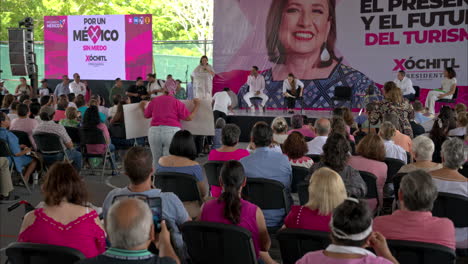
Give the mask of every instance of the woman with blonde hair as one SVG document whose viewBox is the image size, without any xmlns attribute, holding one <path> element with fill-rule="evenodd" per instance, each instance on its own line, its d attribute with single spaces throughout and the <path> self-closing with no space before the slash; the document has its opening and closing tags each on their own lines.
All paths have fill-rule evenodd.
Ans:
<svg viewBox="0 0 468 264">
<path fill-rule="evenodd" d="M 346 199 L 347 195 L 345 185 L 340 175 L 332 169 L 325 167 L 323 167 L 314 172 L 310 180 L 308 189 L 309 195 L 309 201 L 303 206 L 293 206 L 285 219 L 284 227 L 305 229 L 330 232 L 329 224 L 332 216 L 332 211 Z"/>
<path fill-rule="evenodd" d="M 66 107 L 65 114 L 66 118 L 59 121 L 59 125 L 60 124 L 66 127 L 78 127 L 80 123 L 78 120 L 78 115 L 79 111 L 74 107 L 68 107 L 67 109 Z"/>
<path fill-rule="evenodd" d="M 279 144 L 283 144 L 284 142 L 288 137 L 288 128 L 289 130 L 288 124 L 285 118 L 283 117 L 276 117 L 272 122 L 271 127 L 273 131 L 273 141 Z"/>
</svg>

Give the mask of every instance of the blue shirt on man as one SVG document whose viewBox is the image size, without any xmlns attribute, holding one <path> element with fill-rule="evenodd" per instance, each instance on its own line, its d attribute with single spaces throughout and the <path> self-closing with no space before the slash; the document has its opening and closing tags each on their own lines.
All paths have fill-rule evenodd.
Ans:
<svg viewBox="0 0 468 264">
<path fill-rule="evenodd" d="M 62 82 L 58 84 L 55 89 L 54 94 L 56 96 L 66 95 L 70 94 L 69 84 L 66 84 L 66 85 Z"/>
</svg>

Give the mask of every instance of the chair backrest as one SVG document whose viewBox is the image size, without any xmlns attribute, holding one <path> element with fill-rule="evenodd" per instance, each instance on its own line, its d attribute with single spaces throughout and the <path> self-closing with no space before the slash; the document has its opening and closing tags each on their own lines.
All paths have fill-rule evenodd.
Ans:
<svg viewBox="0 0 468 264">
<path fill-rule="evenodd" d="M 30 148 L 32 147 L 32 144 L 30 140 L 29 136 L 26 132 L 17 130 L 10 130 L 10 132 L 11 132 L 17 136 L 19 141 L 19 144 L 25 145 Z"/>
<path fill-rule="evenodd" d="M 334 90 L 334 96 L 340 98 L 351 98 L 353 89 L 347 86 L 336 86 Z"/>
<path fill-rule="evenodd" d="M 292 166 L 292 175 L 291 192 L 293 193 L 297 193 L 297 185 L 300 183 L 304 182 L 307 176 L 310 175 L 309 169 L 305 168 L 306 167 Z"/>
<path fill-rule="evenodd" d="M 81 140 L 80 137 L 80 129 L 75 127 L 71 127 L 65 126 L 66 131 L 69 136 L 74 144 L 79 145 L 80 145 Z"/>
<path fill-rule="evenodd" d="M 456 87 L 455 91 L 452 97 L 452 100 L 454 100 L 458 98 L 458 93 L 459 87 Z"/>
<path fill-rule="evenodd" d="M 115 138 L 126 139 L 126 135 L 125 126 L 123 123 L 111 123 L 109 126 L 109 130 L 111 137 Z"/>
<path fill-rule="evenodd" d="M 9 147 L 8 142 L 2 139 L 0 139 L 0 157 L 8 157 L 13 156 L 13 152 L 12 154 L 11 151 Z"/>
<path fill-rule="evenodd" d="M 306 156 L 311 158 L 314 162 L 315 163 L 321 162 L 320 161 L 321 159 L 321 155 L 315 154 L 307 154 Z"/>
<path fill-rule="evenodd" d="M 309 195 L 308 191 L 309 183 L 305 182 L 304 182 L 297 185 L 297 189 L 300 203 L 300 205 L 303 205 L 307 203 L 309 199 Z"/>
<path fill-rule="evenodd" d="M 61 138 L 57 134 L 49 133 L 44 133 L 40 132 L 42 133 L 37 133 L 33 134 L 33 137 L 37 146 L 38 151 L 44 154 L 55 154 L 64 152 L 63 146 L 62 146 L 61 142 Z"/>
<path fill-rule="evenodd" d="M 367 193 L 365 197 L 365 198 L 370 199 L 374 199 L 374 198 L 378 200 L 379 196 L 378 194 L 377 181 L 377 177 L 373 174 L 369 172 L 363 171 L 359 171 L 360 174 L 367 186 Z"/>
<path fill-rule="evenodd" d="M 460 228 L 468 228 L 468 197 L 456 194 L 449 193 L 439 192 L 436 200 L 433 205 L 432 214 L 438 217 L 444 217 L 449 218 L 453 222 L 455 227 Z"/>
<path fill-rule="evenodd" d="M 261 178 L 247 178 L 247 183 L 242 192 L 244 198 L 249 201 L 258 206 L 263 210 L 268 209 L 285 209 L 286 212 L 289 212 L 290 206 L 289 201 L 288 194 L 286 189 L 282 183 L 274 180 Z"/>
<path fill-rule="evenodd" d="M 390 158 L 385 158 L 384 162 L 386 163 L 388 168 L 387 171 L 387 182 L 391 181 L 393 177 L 397 174 L 401 167 L 405 165 L 406 164 L 402 161 L 398 159 Z"/>
<path fill-rule="evenodd" d="M 209 185 L 220 186 L 219 184 L 219 180 L 221 168 L 223 166 L 224 162 L 222 161 L 208 161 L 208 162 L 204 164 L 204 167 L 208 182 Z"/>
<path fill-rule="evenodd" d="M 184 223 L 181 228 L 183 239 L 187 247 L 188 253 L 191 259 L 191 263 L 196 264 L 218 263 L 231 264 L 257 264 L 255 251 L 251 234 L 249 231 L 241 227 L 219 223 L 193 221 Z"/>
<path fill-rule="evenodd" d="M 456 257 L 454 250 L 444 246 L 436 244 L 419 242 L 412 241 L 394 240 L 387 240 L 388 245 L 393 256 L 402 264 L 438 264 L 442 263 L 453 264 L 455 263 Z"/>
<path fill-rule="evenodd" d="M 8 263 L 17 264 L 28 264 L 32 263 L 37 264 L 72 264 L 77 262 L 77 261 L 85 259 L 85 257 L 83 253 L 76 249 L 67 247 L 53 245 L 32 243 L 14 242 L 7 247 L 5 252 L 8 259 Z"/>
<path fill-rule="evenodd" d="M 459 173 L 460 173 L 464 176 L 468 178 L 468 162 L 466 162 L 460 170 L 459 168 Z"/>
<path fill-rule="evenodd" d="M 415 91 L 415 99 L 418 99 L 420 96 L 420 87 L 418 86 L 413 86 L 413 87 Z"/>
<path fill-rule="evenodd" d="M 158 172 L 155 176 L 155 183 L 156 187 L 160 189 L 164 192 L 172 192 L 177 195 L 182 202 L 189 201 L 202 201 L 202 200 L 195 176 L 183 173 L 169 172 Z"/>
<path fill-rule="evenodd" d="M 85 128 L 81 127 L 79 130 L 80 137 L 80 141 L 81 145 L 92 144 L 107 144 L 107 143 L 102 131 L 98 128 Z"/>
<path fill-rule="evenodd" d="M 276 237 L 279 242 L 280 249 L 281 253 L 282 263 L 285 264 L 293 264 L 297 261 L 303 256 L 310 251 L 323 250 L 331 243 L 329 234 L 328 232 L 318 231 L 299 229 L 291 229 L 287 228 L 279 231 L 278 232 Z"/>
<path fill-rule="evenodd" d="M 393 178 L 392 180 L 394 187 L 395 200 L 399 201 L 398 200 L 398 190 L 399 192 L 400 185 L 402 178 L 408 173 L 397 173 Z"/>
</svg>

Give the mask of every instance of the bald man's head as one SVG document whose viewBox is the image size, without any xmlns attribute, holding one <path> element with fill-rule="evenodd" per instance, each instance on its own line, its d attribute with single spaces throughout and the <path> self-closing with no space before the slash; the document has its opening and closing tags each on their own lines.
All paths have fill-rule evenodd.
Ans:
<svg viewBox="0 0 468 264">
<path fill-rule="evenodd" d="M 152 217 L 152 213 L 147 203 L 139 199 L 132 198 L 116 201 L 110 208 L 105 222 L 107 234 L 108 234 L 111 245 L 115 248 L 130 250 L 149 243 L 151 239 L 151 233 L 153 222 Z"/>
<path fill-rule="evenodd" d="M 320 118 L 322 119 L 318 119 L 315 123 L 315 129 L 318 136 L 326 136 L 329 134 L 331 125 L 329 120 L 325 118 Z"/>
</svg>

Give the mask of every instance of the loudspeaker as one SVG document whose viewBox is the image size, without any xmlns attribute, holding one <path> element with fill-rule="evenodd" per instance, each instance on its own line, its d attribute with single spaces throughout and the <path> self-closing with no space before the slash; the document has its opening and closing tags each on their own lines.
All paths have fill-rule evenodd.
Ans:
<svg viewBox="0 0 468 264">
<path fill-rule="evenodd" d="M 34 51 L 34 36 L 32 30 L 20 28 L 12 28 L 8 30 L 9 42 L 9 54 L 11 71 L 13 76 L 23 76 L 32 74 L 37 72 L 37 66 L 33 66 L 36 62 Z"/>
</svg>

